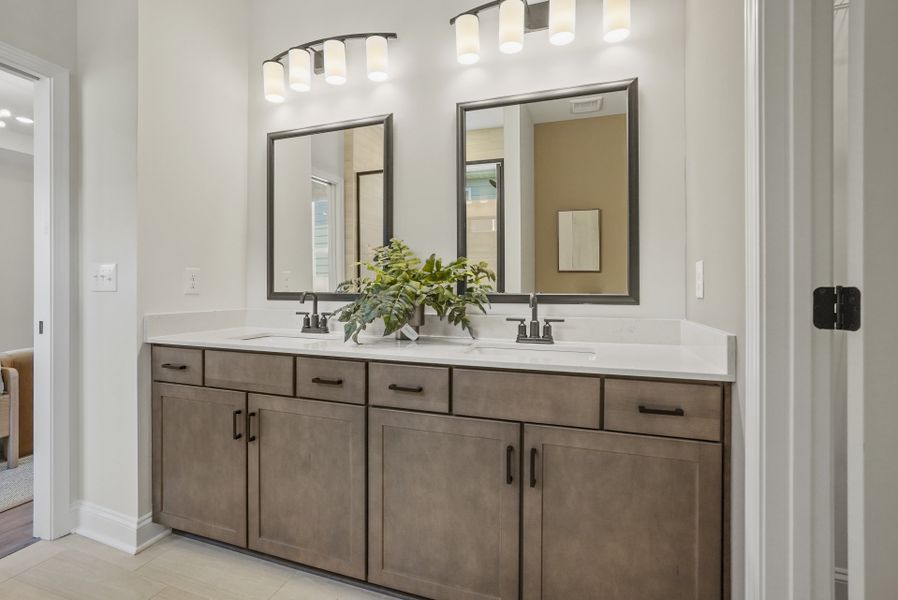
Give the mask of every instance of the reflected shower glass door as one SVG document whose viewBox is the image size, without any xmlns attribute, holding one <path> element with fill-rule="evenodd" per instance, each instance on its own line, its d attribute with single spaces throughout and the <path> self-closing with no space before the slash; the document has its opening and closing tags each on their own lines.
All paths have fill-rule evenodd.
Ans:
<svg viewBox="0 0 898 600">
<path fill-rule="evenodd" d="M 504 201 L 503 160 L 467 162 L 465 187 L 466 197 L 467 245 L 467 256 L 469 260 L 486 262 L 497 275 L 496 289 L 499 293 L 504 291 Z"/>
</svg>

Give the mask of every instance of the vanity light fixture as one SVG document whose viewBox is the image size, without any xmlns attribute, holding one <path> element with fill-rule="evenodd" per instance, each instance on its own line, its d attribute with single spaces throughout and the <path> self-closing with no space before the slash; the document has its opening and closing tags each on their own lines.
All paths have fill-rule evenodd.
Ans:
<svg viewBox="0 0 898 600">
<path fill-rule="evenodd" d="M 345 44 L 342 40 L 327 40 L 323 44 L 325 81 L 329 84 L 334 85 L 342 85 L 346 83 L 347 77 L 346 53 Z"/>
<path fill-rule="evenodd" d="M 296 92 L 306 92 L 312 89 L 313 74 L 324 74 L 326 82 L 332 85 L 343 85 L 347 80 L 347 49 L 346 44 L 347 40 L 364 39 L 366 47 L 368 79 L 378 82 L 388 80 L 389 62 L 388 40 L 398 38 L 397 33 L 357 33 L 320 39 L 293 47 L 263 62 L 263 86 L 266 100 L 275 103 L 285 102 L 286 96 L 285 76 L 289 83 L 289 87 Z M 284 58 L 288 68 L 284 67 Z"/>
<path fill-rule="evenodd" d="M 575 37 L 576 11 L 576 0 L 550 0 L 549 9 L 549 21 L 550 43 L 560 46 L 569 44 L 574 41 Z"/>
<path fill-rule="evenodd" d="M 576 34 L 576 0 L 541 0 L 531 3 L 527 0 L 493 0 L 464 12 L 452 18 L 449 24 L 455 27 L 457 61 L 466 65 L 477 63 L 480 57 L 479 13 L 499 7 L 499 51 L 508 54 L 520 52 L 523 48 L 525 34 L 548 29 L 550 43 L 557 46 L 567 45 L 574 41 Z M 630 0 L 601 0 L 603 4 L 604 24 L 604 40 L 609 43 L 621 42 L 630 35 Z"/>
<path fill-rule="evenodd" d="M 499 16 L 499 51 L 506 54 L 511 54 L 519 52 L 523 49 L 523 45 L 525 25 L 525 4 L 523 0 L 503 0 L 500 5 Z"/>
<path fill-rule="evenodd" d="M 271 60 L 263 62 L 263 83 L 265 99 L 270 102 L 275 103 L 283 103 L 285 100 L 284 67 L 281 63 L 275 60 Z"/>
<path fill-rule="evenodd" d="M 630 34 L 630 0 L 604 0 L 603 15 L 604 40 L 609 43 L 616 43 L 625 40 Z"/>
</svg>

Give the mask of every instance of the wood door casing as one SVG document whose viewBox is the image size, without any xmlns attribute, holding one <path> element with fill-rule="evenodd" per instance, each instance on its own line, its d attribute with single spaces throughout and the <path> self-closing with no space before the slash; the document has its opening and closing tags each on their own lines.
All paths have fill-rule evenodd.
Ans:
<svg viewBox="0 0 898 600">
<path fill-rule="evenodd" d="M 520 424 L 377 409 L 369 409 L 369 582 L 437 600 L 513 600 L 518 598 L 520 490 L 519 483 L 519 462 Z M 508 483 L 507 461 L 510 458 L 512 481 Z"/>
<path fill-rule="evenodd" d="M 153 517 L 156 522 L 178 529 L 238 546 L 246 547 L 246 441 L 244 436 L 246 397 L 244 393 L 161 383 L 155 383 L 153 400 Z"/>
<path fill-rule="evenodd" d="M 365 551 L 366 542 L 365 407 L 310 400 L 254 395 L 249 395 L 249 413 L 252 417 L 249 429 L 249 536 L 250 549 L 359 579 L 365 579 L 366 562 Z"/>
<path fill-rule="evenodd" d="M 523 600 L 634 600 L 717 600 L 721 598 L 722 490 L 721 445 L 708 443 L 526 425 L 524 438 L 525 462 L 523 536 Z M 530 451 L 535 448 L 535 487 L 530 487 Z"/>
</svg>

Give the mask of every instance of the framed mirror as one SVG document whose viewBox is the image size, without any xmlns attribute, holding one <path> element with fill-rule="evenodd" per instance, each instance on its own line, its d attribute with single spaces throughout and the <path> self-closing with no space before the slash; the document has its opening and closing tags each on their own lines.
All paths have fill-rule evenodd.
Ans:
<svg viewBox="0 0 898 600">
<path fill-rule="evenodd" d="M 525 302 L 534 291 L 544 303 L 639 304 L 638 130 L 637 79 L 633 79 L 459 104 L 457 118 L 458 255 L 487 262 L 497 274 L 496 294 L 491 295 L 492 302 Z"/>
<path fill-rule="evenodd" d="M 303 291 L 314 291 L 321 300 L 349 299 L 352 295 L 334 291 L 340 283 L 363 274 L 357 263 L 371 258 L 373 248 L 388 243 L 392 235 L 392 114 L 301 129 L 268 133 L 268 255 L 268 300 L 298 300 Z"/>
</svg>

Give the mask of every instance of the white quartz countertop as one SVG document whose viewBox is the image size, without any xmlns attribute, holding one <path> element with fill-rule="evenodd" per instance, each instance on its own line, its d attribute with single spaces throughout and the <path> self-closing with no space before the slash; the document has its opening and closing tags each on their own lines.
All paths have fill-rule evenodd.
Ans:
<svg viewBox="0 0 898 600">
<path fill-rule="evenodd" d="M 708 361 L 706 350 L 683 344 L 660 343 L 558 342 L 552 345 L 517 344 L 511 339 L 477 339 L 450 337 L 423 336 L 416 342 L 398 341 L 390 337 L 361 337 L 362 344 L 343 342 L 342 335 L 335 333 L 326 335 L 300 334 L 297 330 L 254 327 L 240 327 L 169 335 L 149 335 L 145 341 L 152 344 L 326 357 L 407 362 L 411 363 L 572 373 L 732 382 L 735 378 L 732 367 L 721 367 L 734 361 Z"/>
</svg>

